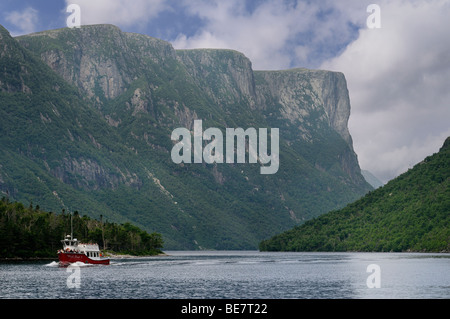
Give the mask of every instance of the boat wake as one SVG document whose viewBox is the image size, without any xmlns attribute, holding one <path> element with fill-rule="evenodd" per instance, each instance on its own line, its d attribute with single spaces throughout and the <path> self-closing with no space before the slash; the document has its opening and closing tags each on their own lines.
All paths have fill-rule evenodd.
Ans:
<svg viewBox="0 0 450 319">
<path fill-rule="evenodd" d="M 45 266 L 50 267 L 59 267 L 59 263 L 54 261 L 50 263 L 45 265 Z"/>
<path fill-rule="evenodd" d="M 91 267 L 96 265 L 94 264 L 87 264 L 83 262 L 74 262 L 67 266 L 65 266 L 65 268 L 70 267 Z M 62 267 L 60 263 L 54 261 L 50 263 L 45 265 L 47 267 Z"/>
</svg>

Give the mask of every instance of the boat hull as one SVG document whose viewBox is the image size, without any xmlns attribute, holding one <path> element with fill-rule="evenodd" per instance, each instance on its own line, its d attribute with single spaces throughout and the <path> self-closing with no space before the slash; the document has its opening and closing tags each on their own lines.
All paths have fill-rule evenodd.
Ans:
<svg viewBox="0 0 450 319">
<path fill-rule="evenodd" d="M 87 264 L 94 264 L 109 265 L 110 263 L 110 259 L 108 258 L 90 258 L 84 254 L 83 253 L 65 252 L 60 252 L 59 254 L 58 252 L 59 264 L 62 266 L 68 266 L 73 263 L 78 262 L 84 263 Z"/>
</svg>

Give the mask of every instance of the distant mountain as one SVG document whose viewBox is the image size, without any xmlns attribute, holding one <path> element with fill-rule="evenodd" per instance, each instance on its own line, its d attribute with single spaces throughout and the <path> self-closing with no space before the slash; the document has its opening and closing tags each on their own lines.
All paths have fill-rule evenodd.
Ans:
<svg viewBox="0 0 450 319">
<path fill-rule="evenodd" d="M 384 183 L 382 182 L 369 171 L 367 170 L 361 170 L 361 173 L 367 182 L 375 189 L 384 185 Z"/>
<path fill-rule="evenodd" d="M 38 203 L 46 211 L 76 210 L 94 218 L 102 217 L 113 222 L 129 222 L 151 233 L 162 233 L 166 249 L 254 249 L 262 239 L 289 229 L 302 222 L 353 201 L 372 189 L 362 176 L 347 125 L 350 107 L 345 78 L 341 73 L 318 70 L 253 71 L 249 60 L 241 53 L 230 50 L 174 50 L 170 43 L 144 35 L 123 32 L 113 25 L 95 25 L 71 29 L 67 28 L 47 31 L 11 38 L 7 30 L 0 26 L 0 193 L 26 205 L 30 202 Z M 202 120 L 204 128 L 217 128 L 224 132 L 228 128 L 279 128 L 279 169 L 275 175 L 260 174 L 261 163 L 225 164 L 175 164 L 171 158 L 172 142 L 171 133 L 177 128 L 186 128 L 192 132 L 195 120 Z"/>
<path fill-rule="evenodd" d="M 450 137 L 448 137 L 439 152 L 426 158 L 407 172 L 392 180 L 382 187 L 370 192 L 362 198 L 340 210 L 330 212 L 308 221 L 303 224 L 260 243 L 260 249 L 272 251 L 414 251 L 433 252 L 450 251 Z"/>
</svg>

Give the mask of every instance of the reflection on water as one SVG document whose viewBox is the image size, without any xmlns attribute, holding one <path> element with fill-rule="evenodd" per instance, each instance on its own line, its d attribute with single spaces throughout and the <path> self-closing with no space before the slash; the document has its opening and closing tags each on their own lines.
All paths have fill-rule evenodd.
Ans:
<svg viewBox="0 0 450 319">
<path fill-rule="evenodd" d="M 68 288 L 67 279 L 73 273 L 64 268 L 60 268 L 56 262 L 12 263 L 0 263 L 0 298 L 106 298 L 110 299 L 117 298 L 127 299 L 136 298 L 238 298 L 278 299 L 339 298 L 450 298 L 450 277 L 448 273 L 450 262 L 450 254 L 368 253 L 269 253 L 241 251 L 198 252 L 184 251 L 173 251 L 164 256 L 141 258 L 113 258 L 109 266 L 80 267 L 80 288 Z M 368 288 L 366 281 L 371 274 L 366 271 L 369 264 L 378 265 L 380 270 L 380 288 Z"/>
</svg>

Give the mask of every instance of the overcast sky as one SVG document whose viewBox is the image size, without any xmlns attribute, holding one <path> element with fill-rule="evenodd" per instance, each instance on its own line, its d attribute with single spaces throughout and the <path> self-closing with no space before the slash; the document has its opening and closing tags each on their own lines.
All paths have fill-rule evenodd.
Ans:
<svg viewBox="0 0 450 319">
<path fill-rule="evenodd" d="M 176 48 L 228 48 L 243 52 L 252 62 L 254 70 L 269 70 L 299 67 L 325 69 L 343 72 L 347 78 L 352 108 L 349 126 L 361 167 L 370 171 L 385 183 L 438 150 L 450 132 L 450 0 L 411 1 L 352 0 L 330 1 L 232 0 L 132 0 L 49 0 L 31 1 L 3 0 L 0 4 L 0 23 L 14 35 L 23 34 L 66 26 L 66 8 L 69 3 L 77 3 L 81 9 L 81 24 L 109 23 L 117 25 L 124 31 L 142 33 L 169 41 Z M 380 9 L 380 20 L 372 20 L 373 11 L 367 12 L 369 4 L 377 4 Z M 369 28 L 367 21 L 370 15 L 370 22 L 380 22 L 380 28 Z"/>
</svg>

